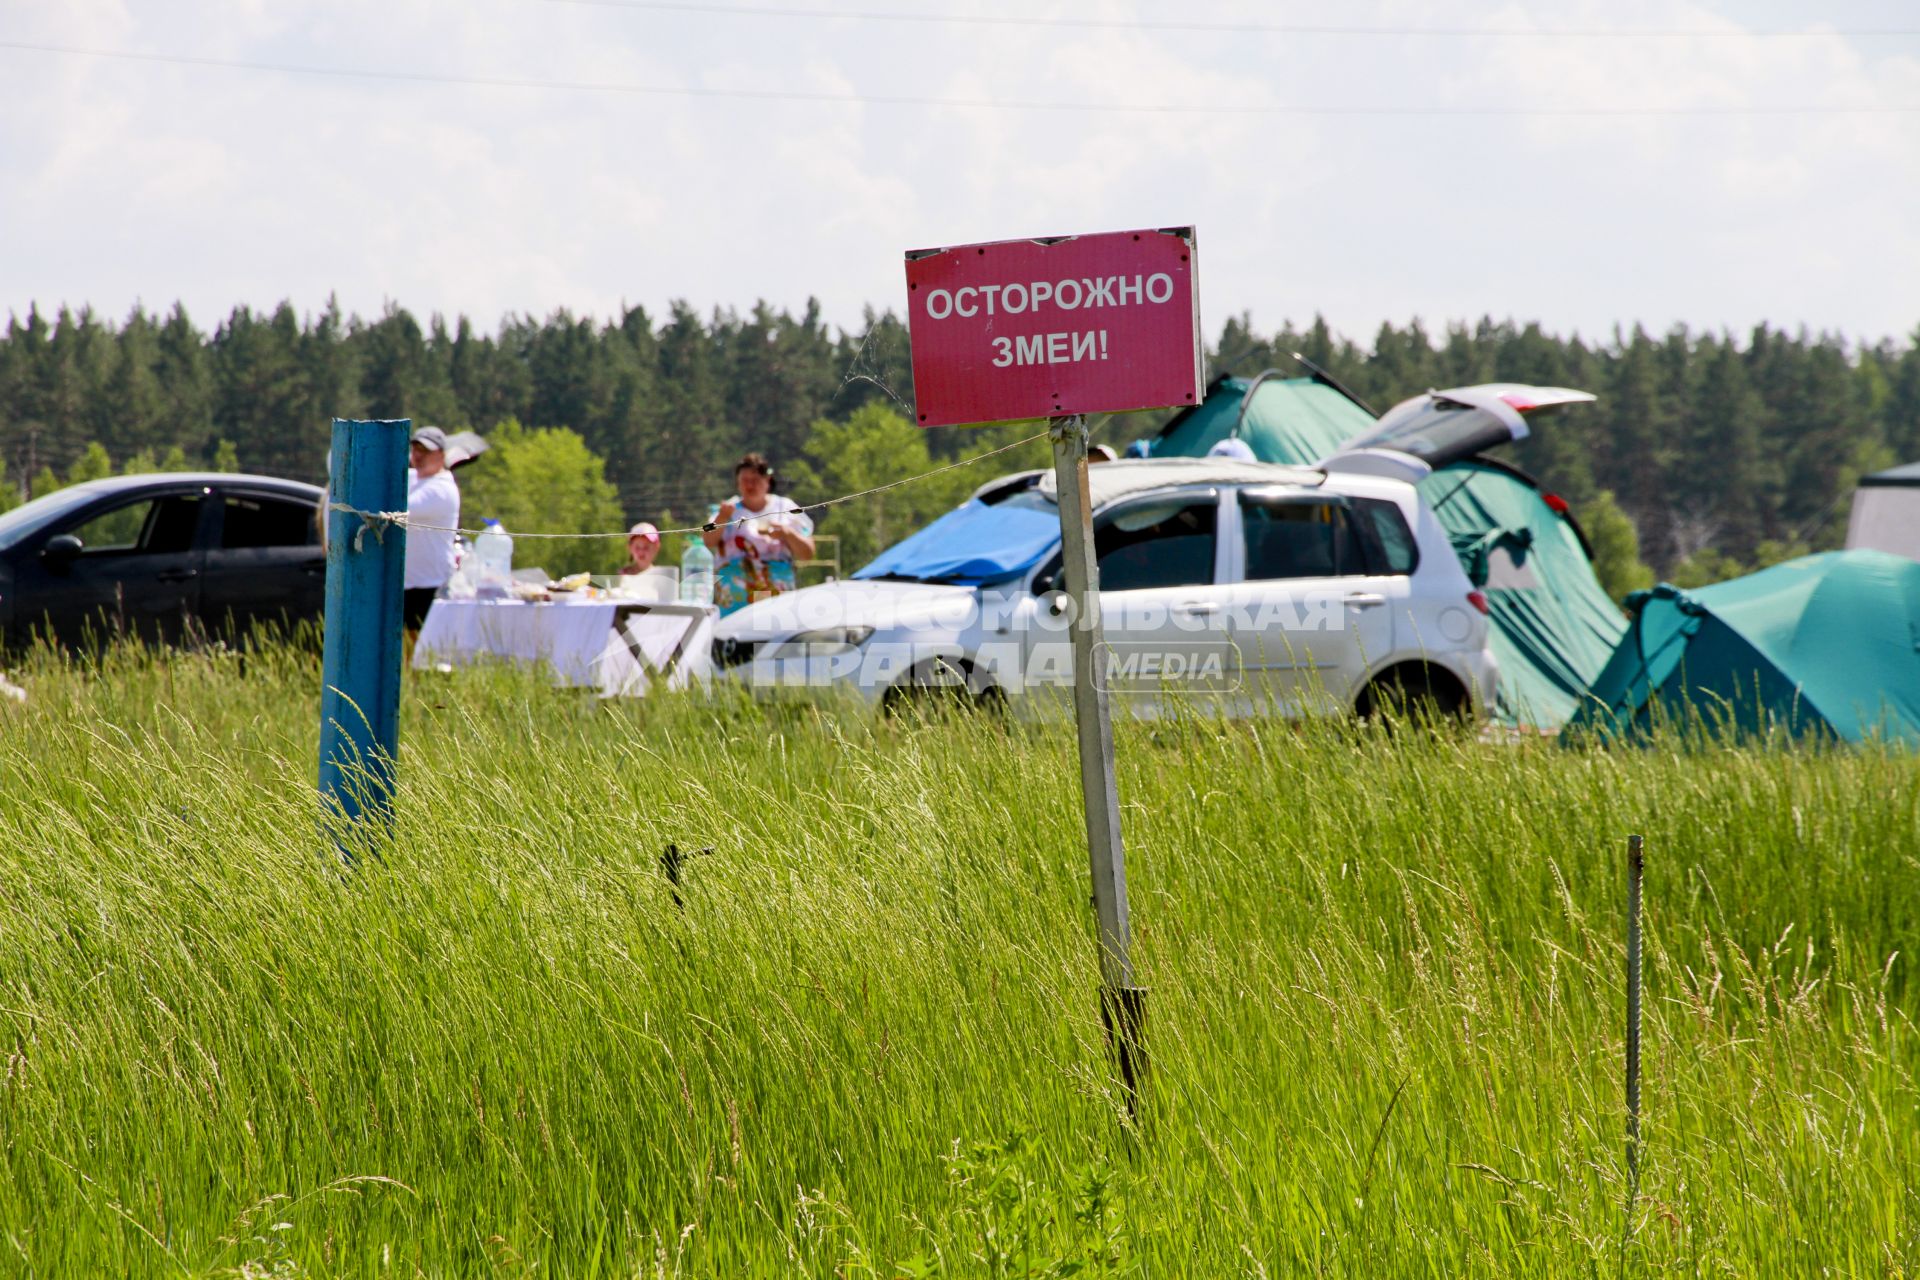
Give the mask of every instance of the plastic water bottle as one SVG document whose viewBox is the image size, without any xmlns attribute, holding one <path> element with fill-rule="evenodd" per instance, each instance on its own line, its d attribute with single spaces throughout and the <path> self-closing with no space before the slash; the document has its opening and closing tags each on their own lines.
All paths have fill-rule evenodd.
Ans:
<svg viewBox="0 0 1920 1280">
<path fill-rule="evenodd" d="M 488 519 L 474 546 L 474 555 L 477 561 L 476 594 L 478 598 L 500 598 L 509 594 L 512 575 L 512 539 L 498 519 Z"/>
<path fill-rule="evenodd" d="M 715 556 L 698 535 L 691 535 L 682 554 L 679 593 L 681 602 L 709 605 L 713 602 L 715 582 Z"/>
<path fill-rule="evenodd" d="M 445 597 L 452 600 L 469 601 L 477 597 L 475 576 L 478 566 L 478 560 L 471 546 L 457 542 L 457 560 L 455 569 L 445 588 Z"/>
</svg>

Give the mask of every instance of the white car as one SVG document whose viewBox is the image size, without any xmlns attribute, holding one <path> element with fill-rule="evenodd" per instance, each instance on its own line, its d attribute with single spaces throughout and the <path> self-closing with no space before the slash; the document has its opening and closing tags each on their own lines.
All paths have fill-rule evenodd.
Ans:
<svg viewBox="0 0 1920 1280">
<path fill-rule="evenodd" d="M 1089 469 L 1106 659 L 1097 673 L 1121 706 L 1151 713 L 1172 698 L 1198 699 L 1228 715 L 1370 710 L 1390 694 L 1449 713 L 1483 712 L 1492 705 L 1498 669 L 1488 647 L 1487 601 L 1468 581 L 1445 533 L 1412 484 L 1426 466 L 1405 456 L 1363 450 L 1310 469 L 1218 458 L 1117 461 Z M 1060 544 L 1054 475 L 1029 471 L 995 482 L 846 580 L 809 587 L 749 605 L 719 621 L 714 649 L 716 670 L 763 691 L 839 689 L 880 706 L 939 687 L 1029 712 L 1065 703 L 1071 680 L 1070 602 L 1059 588 Z"/>
</svg>

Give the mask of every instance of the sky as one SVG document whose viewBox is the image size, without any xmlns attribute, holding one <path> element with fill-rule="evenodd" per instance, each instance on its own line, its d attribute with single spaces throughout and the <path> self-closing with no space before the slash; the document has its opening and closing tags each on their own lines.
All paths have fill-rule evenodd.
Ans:
<svg viewBox="0 0 1920 1280">
<path fill-rule="evenodd" d="M 1318 314 L 1364 346 L 1381 323 L 1509 318 L 1605 340 L 1617 325 L 1745 330 L 1759 321 L 1870 340 L 1913 334 L 1920 311 L 1920 13 L 1899 0 L 1670 1 L 1324 0 L 735 0 L 722 4 L 613 0 L 0 0 L 0 312 L 87 306 L 111 318 L 180 301 L 207 328 L 239 303 L 377 314 L 389 302 L 494 328 L 506 314 L 617 316 L 625 305 L 800 309 L 816 297 L 829 324 L 859 334 L 866 308 L 904 310 L 903 250 L 994 239 L 1176 225 L 1198 228 L 1200 302 L 1208 332 L 1242 312 L 1262 331 Z M 1384 34 L 1313 32 L 1330 23 Z"/>
</svg>

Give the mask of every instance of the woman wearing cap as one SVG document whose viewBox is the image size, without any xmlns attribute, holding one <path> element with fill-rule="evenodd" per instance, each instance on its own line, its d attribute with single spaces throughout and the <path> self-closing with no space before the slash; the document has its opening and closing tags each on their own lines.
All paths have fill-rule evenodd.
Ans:
<svg viewBox="0 0 1920 1280">
<path fill-rule="evenodd" d="M 630 527 L 627 544 L 629 555 L 627 563 L 617 572 L 619 576 L 643 574 L 653 567 L 660 547 L 661 539 L 656 526 L 649 522 L 641 521 Z"/>
<path fill-rule="evenodd" d="M 751 451 L 740 460 L 734 471 L 738 494 L 721 505 L 714 520 L 715 528 L 702 536 L 718 560 L 714 599 L 723 615 L 749 603 L 791 590 L 797 585 L 793 561 L 814 557 L 813 523 L 790 498 L 772 493 L 774 470 L 764 455 Z"/>
</svg>

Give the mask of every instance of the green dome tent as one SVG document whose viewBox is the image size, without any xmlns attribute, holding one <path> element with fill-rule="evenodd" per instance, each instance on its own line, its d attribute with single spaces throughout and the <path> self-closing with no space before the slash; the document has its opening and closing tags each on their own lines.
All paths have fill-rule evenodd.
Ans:
<svg viewBox="0 0 1920 1280">
<path fill-rule="evenodd" d="M 1565 505 L 1523 472 L 1481 457 L 1448 464 L 1420 483 L 1420 491 L 1448 533 L 1470 578 L 1488 596 L 1493 626 L 1491 645 L 1501 669 L 1496 715 L 1504 724 L 1556 730 L 1570 717 L 1624 634 L 1627 620 L 1597 581 L 1585 537 Z"/>
<path fill-rule="evenodd" d="M 1253 380 L 1224 375 L 1212 383 L 1205 398 L 1170 421 L 1152 443 L 1151 454 L 1156 457 L 1200 457 L 1239 428 L 1239 434 L 1261 461 L 1306 465 L 1338 449 L 1343 442 L 1374 425 L 1374 417 L 1339 390 L 1311 378 L 1263 378 L 1241 421 L 1240 407 Z"/>
<path fill-rule="evenodd" d="M 1627 623 L 1596 580 L 1584 538 L 1568 510 L 1525 473 L 1477 454 L 1441 465 L 1420 484 L 1421 492 L 1449 535 L 1470 577 L 1488 595 L 1493 623 L 1491 646 L 1501 668 L 1496 716 L 1502 723 L 1552 730 L 1564 723 L 1613 653 Z M 1314 378 L 1221 378 L 1212 384 L 1204 401 L 1173 418 L 1152 443 L 1151 456 L 1201 456 L 1236 429 L 1260 461 L 1305 465 L 1320 460 L 1376 430 L 1376 419 L 1330 382 Z"/>
<path fill-rule="evenodd" d="M 1779 729 L 1797 737 L 1829 734 L 1853 743 L 1872 737 L 1920 743 L 1920 563 L 1876 550 L 1858 549 L 1810 555 L 1740 578 L 1688 591 L 1664 584 L 1628 598 L 1636 618 L 1566 732 L 1643 734 L 1657 717 L 1683 721 L 1696 714 L 1716 731 L 1737 735 Z"/>
</svg>

